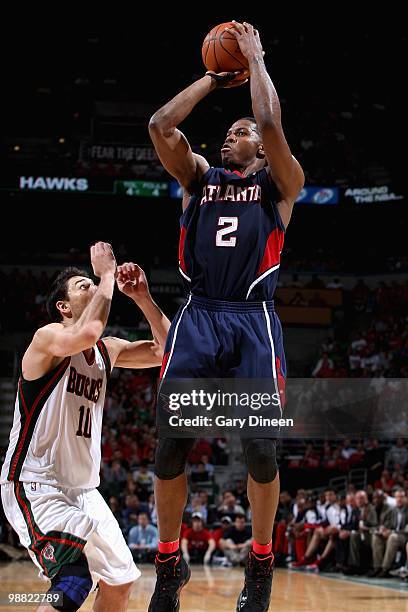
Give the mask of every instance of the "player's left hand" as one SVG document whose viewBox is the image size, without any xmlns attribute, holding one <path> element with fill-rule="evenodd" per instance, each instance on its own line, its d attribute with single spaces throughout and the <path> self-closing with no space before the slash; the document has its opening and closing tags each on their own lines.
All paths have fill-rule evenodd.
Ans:
<svg viewBox="0 0 408 612">
<path fill-rule="evenodd" d="M 235 36 L 239 45 L 241 52 L 249 61 L 255 57 L 259 57 L 263 58 L 265 54 L 263 50 L 258 31 L 250 24 L 246 22 L 241 23 L 233 21 L 233 27 L 228 28 L 228 32 Z"/>
<path fill-rule="evenodd" d="M 131 263 L 125 263 L 117 267 L 117 276 L 116 280 L 118 288 L 120 291 L 129 297 L 137 301 L 141 300 L 149 296 L 149 289 L 147 280 L 144 272 L 141 267 L 134 263 L 130 262 Z"/>
<path fill-rule="evenodd" d="M 208 71 L 204 74 L 211 77 L 215 83 L 215 88 L 230 88 L 237 87 L 243 85 L 248 82 L 249 70 L 241 70 L 239 71 L 229 72 L 225 72 L 217 73 L 213 71 Z"/>
</svg>

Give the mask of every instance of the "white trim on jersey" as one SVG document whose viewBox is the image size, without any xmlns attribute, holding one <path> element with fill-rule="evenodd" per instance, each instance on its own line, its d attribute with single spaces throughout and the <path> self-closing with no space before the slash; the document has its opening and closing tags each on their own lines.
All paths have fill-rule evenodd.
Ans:
<svg viewBox="0 0 408 612">
<path fill-rule="evenodd" d="M 262 280 L 268 275 L 280 267 L 280 264 L 278 264 L 269 269 L 256 279 L 250 286 L 247 293 L 246 298 L 247 300 L 255 285 Z"/>
<path fill-rule="evenodd" d="M 180 316 L 177 322 L 175 329 L 169 357 L 162 377 L 162 381 L 163 381 L 166 375 L 174 350 L 175 343 L 179 326 L 183 315 L 191 300 L 192 296 L 190 293 L 187 301 L 181 312 Z"/>
<path fill-rule="evenodd" d="M 179 271 L 182 276 L 189 282 L 191 282 L 191 278 L 186 275 L 181 268 L 181 266 L 179 266 Z"/>
<path fill-rule="evenodd" d="M 275 352 L 270 320 L 269 313 L 266 306 L 265 300 L 263 303 L 263 307 L 266 320 L 268 334 L 270 342 L 272 355 L 272 370 L 275 387 L 275 391 L 279 398 L 279 405 L 281 417 L 282 419 L 282 406 L 281 402 L 279 389 L 276 369 Z"/>
</svg>

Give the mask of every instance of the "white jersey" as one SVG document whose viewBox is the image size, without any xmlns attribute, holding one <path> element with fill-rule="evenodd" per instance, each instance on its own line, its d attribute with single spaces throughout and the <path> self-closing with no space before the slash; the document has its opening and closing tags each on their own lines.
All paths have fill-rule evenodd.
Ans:
<svg viewBox="0 0 408 612">
<path fill-rule="evenodd" d="M 62 487 L 88 489 L 98 487 L 100 480 L 99 475 L 101 459 L 101 436 L 103 411 L 107 380 L 111 368 L 108 352 L 104 343 L 100 339 L 92 353 L 92 359 L 88 362 L 84 353 L 65 358 L 58 366 L 39 379 L 32 381 L 27 381 L 20 377 L 14 412 L 14 419 L 5 461 L 2 467 L 0 484 L 10 481 L 35 482 Z"/>
</svg>

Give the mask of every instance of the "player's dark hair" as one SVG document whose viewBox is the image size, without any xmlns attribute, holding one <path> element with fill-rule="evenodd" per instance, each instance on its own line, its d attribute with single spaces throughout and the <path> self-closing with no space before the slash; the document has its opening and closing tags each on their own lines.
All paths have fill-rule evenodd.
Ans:
<svg viewBox="0 0 408 612">
<path fill-rule="evenodd" d="M 257 122 L 255 118 L 253 117 L 248 116 L 244 117 L 241 117 L 240 120 L 245 120 L 251 122 L 253 125 L 254 123 L 254 128 L 257 133 L 260 134 L 257 124 Z"/>
<path fill-rule="evenodd" d="M 89 274 L 84 270 L 74 267 L 68 267 L 60 272 L 53 282 L 47 296 L 46 305 L 47 312 L 52 322 L 59 322 L 62 320 L 62 316 L 55 304 L 59 301 L 68 299 L 68 282 L 70 278 L 77 276 L 82 276 L 88 278 L 90 278 Z"/>
</svg>

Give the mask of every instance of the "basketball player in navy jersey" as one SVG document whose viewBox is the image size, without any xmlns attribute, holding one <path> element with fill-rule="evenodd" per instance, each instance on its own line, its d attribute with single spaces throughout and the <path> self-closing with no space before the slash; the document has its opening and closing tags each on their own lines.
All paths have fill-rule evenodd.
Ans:
<svg viewBox="0 0 408 612">
<path fill-rule="evenodd" d="M 234 81 L 238 73 L 208 73 L 188 87 L 155 113 L 149 123 L 150 135 L 163 165 L 180 183 L 184 189 L 179 255 L 180 271 L 191 293 L 170 327 L 162 367 L 162 378 L 224 377 L 273 379 L 277 391 L 282 390 L 286 372 L 281 325 L 272 306 L 285 230 L 290 220 L 294 203 L 304 183 L 304 174 L 298 162 L 292 155 L 282 129 L 279 98 L 265 67 L 259 34 L 249 23 L 234 23 L 233 33 L 249 65 L 250 87 L 254 118 L 238 119 L 229 129 L 221 150 L 222 168 L 212 168 L 204 158 L 193 153 L 186 138 L 177 127 L 206 95 L 220 87 L 233 87 L 243 83 Z M 189 579 L 190 571 L 179 550 L 180 523 L 187 498 L 186 458 L 195 440 L 160 438 L 156 452 L 155 485 L 160 541 L 156 562 L 157 582 L 149 610 L 155 612 L 179 611 L 179 592 Z M 244 587 L 236 604 L 239 612 L 267 611 L 271 595 L 273 559 L 271 538 L 279 494 L 279 482 L 275 443 L 272 439 L 241 440 L 248 471 L 248 497 L 251 505 L 253 545 L 247 559 Z"/>
</svg>

